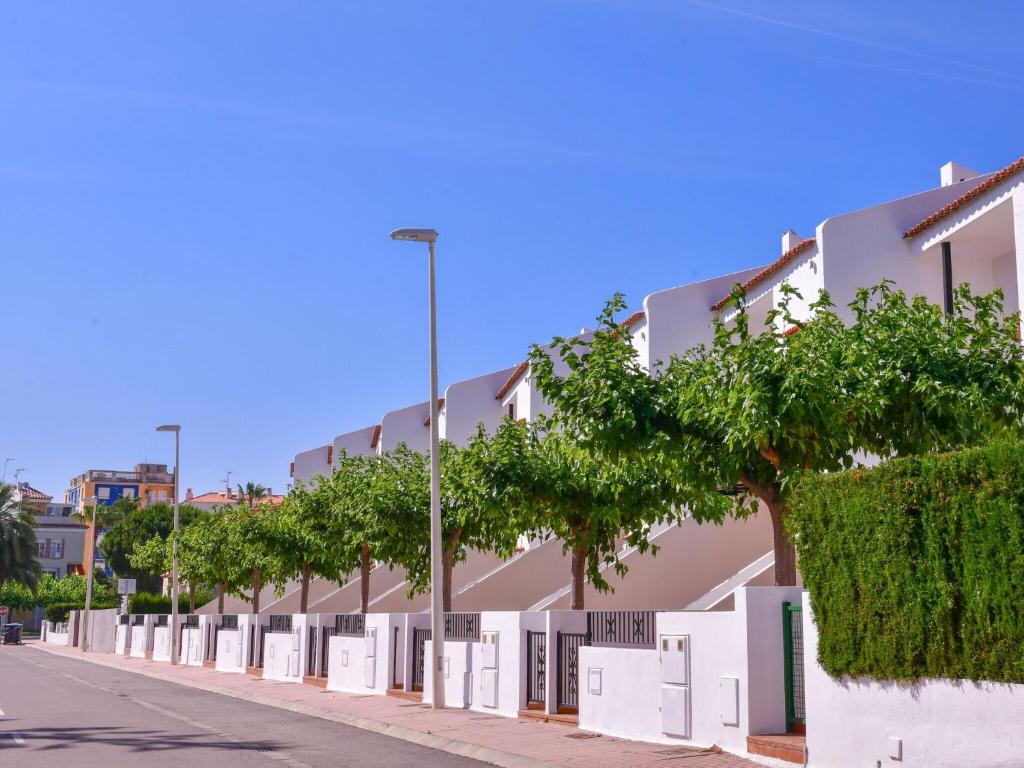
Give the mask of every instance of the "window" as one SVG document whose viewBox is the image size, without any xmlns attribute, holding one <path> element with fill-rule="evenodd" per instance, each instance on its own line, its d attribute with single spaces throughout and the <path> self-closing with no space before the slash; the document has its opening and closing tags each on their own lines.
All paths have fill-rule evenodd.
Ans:
<svg viewBox="0 0 1024 768">
<path fill-rule="evenodd" d="M 64 539 L 43 539 L 37 541 L 37 557 L 40 559 L 62 559 L 64 555 Z"/>
<path fill-rule="evenodd" d="M 111 489 L 108 487 L 102 487 L 97 490 L 97 494 L 98 498 L 103 499 L 109 499 L 110 497 Z"/>
<path fill-rule="evenodd" d="M 135 488 L 125 488 L 122 492 L 122 498 L 131 499 L 135 497 Z"/>
<path fill-rule="evenodd" d="M 509 403 L 508 408 L 508 415 L 511 419 L 515 419 L 515 403 Z"/>
</svg>

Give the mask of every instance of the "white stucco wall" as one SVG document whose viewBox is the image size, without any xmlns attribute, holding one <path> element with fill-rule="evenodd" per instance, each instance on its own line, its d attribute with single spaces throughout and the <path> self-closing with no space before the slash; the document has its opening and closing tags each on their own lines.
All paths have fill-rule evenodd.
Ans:
<svg viewBox="0 0 1024 768">
<path fill-rule="evenodd" d="M 331 475 L 331 466 L 328 460 L 328 447 L 324 445 L 296 454 L 294 458 L 294 481 L 308 483 L 319 475 L 327 476 Z"/>
<path fill-rule="evenodd" d="M 367 632 L 361 637 L 337 636 L 330 638 L 327 690 L 384 695 L 392 685 L 396 676 L 401 676 L 404 665 L 404 638 L 407 617 L 403 614 L 367 614 L 365 619 Z M 376 639 L 369 637 L 371 628 L 376 630 Z M 373 654 L 368 653 L 372 646 Z"/>
<path fill-rule="evenodd" d="M 429 404 L 425 402 L 386 413 L 381 420 L 381 434 L 379 445 L 381 451 L 392 450 L 401 443 L 405 443 L 408 448 L 415 451 L 425 452 L 429 450 L 429 442 L 430 432 L 429 427 L 425 423 L 430 413 Z"/>
<path fill-rule="evenodd" d="M 130 637 L 131 629 L 129 625 L 118 623 L 115 632 L 115 646 L 114 651 L 118 654 L 123 654 L 127 643 Z"/>
<path fill-rule="evenodd" d="M 147 616 L 144 625 L 131 625 L 131 631 L 130 656 L 137 658 L 144 658 L 146 651 L 150 648 L 149 644 L 152 629 L 151 616 Z"/>
<path fill-rule="evenodd" d="M 305 624 L 296 624 L 293 619 L 292 631 L 287 633 L 279 632 L 271 632 L 266 634 L 264 640 L 265 644 L 263 660 L 263 667 L 262 678 L 284 682 L 300 683 L 302 679 L 304 657 L 302 652 Z"/>
<path fill-rule="evenodd" d="M 507 412 L 495 395 L 514 370 L 515 366 L 452 384 L 445 391 L 441 437 L 461 446 L 465 444 L 476 432 L 480 423 L 489 434 L 494 432 Z"/>
<path fill-rule="evenodd" d="M 1021 766 L 1024 761 L 1024 686 L 951 680 L 924 680 L 912 685 L 865 679 L 837 679 L 829 677 L 816 661 L 818 632 L 810 610 L 809 600 L 805 597 L 803 610 L 805 663 L 807 746 L 810 767 L 835 768 L 858 765 L 898 765 L 910 768 L 958 768 L 962 766 Z M 892 739 L 899 740 L 903 760 L 897 763 L 890 759 L 890 750 L 896 746 Z"/>
<path fill-rule="evenodd" d="M 336 466 L 339 457 L 343 452 L 351 456 L 363 456 L 376 454 L 376 450 L 371 445 L 372 436 L 375 430 L 375 425 L 336 436 L 333 441 L 333 462 Z"/>
<path fill-rule="evenodd" d="M 215 668 L 217 672 L 228 672 L 243 673 L 245 669 L 245 639 L 246 635 L 240 622 L 240 630 L 218 630 L 217 635 L 217 646 Z"/>
<path fill-rule="evenodd" d="M 202 666 L 204 649 L 203 640 L 203 633 L 201 627 L 183 627 L 181 630 L 181 645 L 179 659 L 181 664 L 188 666 Z"/>
<path fill-rule="evenodd" d="M 153 634 L 152 661 L 170 661 L 170 640 L 171 638 L 169 626 L 154 626 Z"/>
</svg>

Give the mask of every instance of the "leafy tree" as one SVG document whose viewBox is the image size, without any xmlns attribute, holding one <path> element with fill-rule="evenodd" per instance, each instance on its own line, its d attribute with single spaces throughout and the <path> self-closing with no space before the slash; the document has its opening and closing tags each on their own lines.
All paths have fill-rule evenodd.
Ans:
<svg viewBox="0 0 1024 768">
<path fill-rule="evenodd" d="M 137 579 L 140 591 L 160 592 L 161 582 L 160 573 L 150 573 L 132 566 L 130 558 L 136 543 L 148 541 L 155 536 L 165 540 L 169 537 L 173 529 L 173 506 L 161 502 L 131 509 L 105 533 L 100 543 L 100 548 L 113 571 L 120 577 Z M 179 510 L 181 526 L 187 526 L 205 513 L 183 504 Z"/>
<path fill-rule="evenodd" d="M 36 604 L 36 598 L 32 591 L 28 587 L 23 584 L 12 581 L 6 581 L 0 588 L 0 606 L 6 606 L 12 611 L 23 611 L 32 609 Z"/>
<path fill-rule="evenodd" d="M 1001 292 L 975 297 L 965 285 L 958 288 L 951 316 L 921 297 L 910 299 L 886 283 L 859 291 L 850 308 L 851 323 L 844 323 L 824 291 L 811 306 L 809 319 L 796 319 L 789 311 L 789 298 L 800 295 L 784 284 L 782 304 L 770 312 L 765 331 L 751 333 L 743 295 L 737 288 L 732 301 L 736 319 L 727 324 L 715 318 L 713 343 L 674 357 L 652 378 L 639 364 L 627 330 L 613 318 L 625 305 L 617 295 L 598 318 L 600 326 L 591 340 L 556 339 L 554 349 L 569 371 L 558 376 L 548 351 L 535 346 L 531 353 L 535 383 L 555 409 L 555 419 L 568 436 L 596 455 L 658 468 L 659 473 L 686 482 L 690 512 L 699 520 L 719 520 L 723 514 L 747 515 L 763 502 L 773 522 L 776 584 L 796 583 L 795 551 L 786 531 L 789 492 L 794 479 L 803 471 L 831 471 L 851 466 L 858 450 L 882 456 L 944 449 L 984 439 L 995 428 L 1016 428 L 1024 411 L 1021 386 L 1024 358 L 1016 337 L 1020 317 L 1004 315 Z"/>
<path fill-rule="evenodd" d="M 36 591 L 36 604 L 45 607 L 51 605 L 69 605 L 77 607 L 84 607 L 87 588 L 87 580 L 85 576 L 74 574 L 69 574 L 59 579 L 50 574 L 43 574 L 40 579 Z M 109 581 L 94 579 L 93 592 L 93 601 L 97 604 L 114 604 L 116 597 Z"/>
<path fill-rule="evenodd" d="M 299 482 L 268 521 L 273 529 L 272 542 L 282 577 L 289 579 L 297 577 L 301 579 L 300 613 L 306 613 L 308 605 L 308 593 L 311 577 L 317 576 L 341 583 L 342 573 L 351 570 L 348 555 L 349 550 L 343 531 L 338 528 L 339 517 L 334 514 L 334 494 L 329 482 L 321 477 L 308 486 Z"/>
<path fill-rule="evenodd" d="M 273 540 L 275 529 L 272 518 L 274 511 L 269 504 L 257 507 L 246 506 L 240 504 L 220 514 L 223 518 L 225 538 L 228 548 L 225 572 L 222 581 L 230 584 L 241 585 L 247 581 L 251 585 L 253 613 L 260 613 L 260 592 L 264 585 L 270 583 L 282 588 L 286 580 L 283 576 L 280 559 L 276 557 Z"/>
<path fill-rule="evenodd" d="M 7 580 L 34 588 L 38 581 L 41 567 L 37 559 L 36 539 L 33 526 L 33 515 L 31 507 L 23 501 L 15 501 L 14 496 L 15 486 L 0 483 L 0 588 Z"/>
</svg>

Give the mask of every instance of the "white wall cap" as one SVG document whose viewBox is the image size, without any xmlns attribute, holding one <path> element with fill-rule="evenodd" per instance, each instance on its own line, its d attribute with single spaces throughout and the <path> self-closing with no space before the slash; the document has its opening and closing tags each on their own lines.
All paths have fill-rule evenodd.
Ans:
<svg viewBox="0 0 1024 768">
<path fill-rule="evenodd" d="M 945 187 L 962 181 L 980 176 L 980 173 L 958 163 L 951 161 L 941 167 L 940 172 L 941 187 Z"/>
</svg>

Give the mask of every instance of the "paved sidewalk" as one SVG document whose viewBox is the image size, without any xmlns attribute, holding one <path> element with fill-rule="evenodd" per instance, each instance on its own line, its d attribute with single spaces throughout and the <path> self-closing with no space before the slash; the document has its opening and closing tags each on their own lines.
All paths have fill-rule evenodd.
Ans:
<svg viewBox="0 0 1024 768">
<path fill-rule="evenodd" d="M 524 721 L 455 708 L 436 711 L 427 706 L 384 696 L 327 692 L 309 685 L 268 681 L 242 674 L 220 673 L 205 668 L 178 666 L 109 654 L 85 653 L 36 641 L 28 643 L 33 649 L 144 675 L 187 686 L 334 721 L 509 768 L 637 768 L 678 766 L 682 768 L 753 768 L 758 764 L 728 753 L 716 753 L 692 748 L 635 742 L 581 731 L 563 725 Z"/>
</svg>

